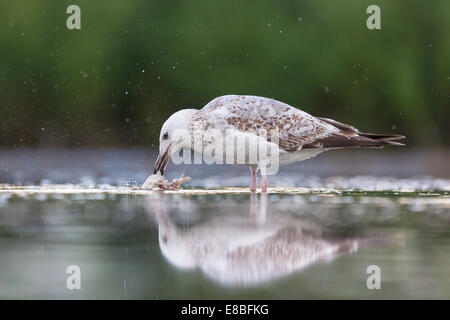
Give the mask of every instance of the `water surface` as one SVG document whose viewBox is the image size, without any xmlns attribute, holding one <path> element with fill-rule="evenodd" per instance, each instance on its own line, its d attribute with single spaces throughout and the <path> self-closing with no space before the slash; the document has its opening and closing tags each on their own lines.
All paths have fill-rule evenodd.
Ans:
<svg viewBox="0 0 450 320">
<path fill-rule="evenodd" d="M 339 194 L 302 189 L 298 192 L 251 195 L 245 192 L 196 194 L 165 193 L 155 192 L 120 194 L 113 187 L 107 192 L 72 192 L 68 194 L 42 193 L 35 187 L 33 193 L 11 190 L 0 194 L 0 298 L 146 298 L 150 299 L 177 298 L 324 298 L 450 298 L 450 200 L 446 192 L 411 193 L 343 192 Z M 82 290 L 66 289 L 66 267 L 74 264 L 80 266 L 82 273 Z M 366 285 L 368 265 L 379 265 L 382 273 L 381 290 L 369 290 Z"/>
<path fill-rule="evenodd" d="M 334 153 L 282 168 L 278 174 L 269 178 L 271 187 L 267 196 L 248 193 L 249 174 L 247 169 L 239 166 L 169 166 L 167 179 L 173 179 L 183 173 L 193 178 L 181 191 L 164 193 L 141 190 L 139 186 L 151 172 L 156 153 L 140 150 L 77 150 L 71 151 L 30 149 L 26 150 L 1 150 L 0 155 L 0 298 L 44 299 L 49 298 L 78 299 L 82 298 L 145 299 L 264 298 L 311 299 L 450 298 L 450 171 L 445 156 L 421 152 L 382 153 L 376 152 Z M 81 269 L 81 290 L 67 290 L 67 268 L 75 264 Z M 367 267 L 377 265 L 381 271 L 381 290 L 368 290 L 367 285 Z"/>
</svg>

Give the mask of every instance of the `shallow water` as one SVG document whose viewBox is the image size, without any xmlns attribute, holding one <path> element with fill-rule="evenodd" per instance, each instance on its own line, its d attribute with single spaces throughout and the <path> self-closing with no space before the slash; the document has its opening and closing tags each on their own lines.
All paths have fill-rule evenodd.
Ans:
<svg viewBox="0 0 450 320">
<path fill-rule="evenodd" d="M 151 192 L 112 187 L 105 191 L 82 189 L 64 193 L 44 192 L 50 188 L 34 188 L 31 194 L 11 187 L 0 194 L 0 298 L 147 298 L 151 299 L 174 298 L 375 298 L 450 298 L 450 199 L 446 192 L 410 193 L 344 192 L 340 194 L 301 189 L 296 192 L 251 195 L 238 188 L 232 193 L 198 192 L 194 194 Z M 66 267 L 77 264 L 81 269 L 81 290 L 67 290 L 66 285 Z M 381 269 L 381 290 L 369 290 L 366 285 L 368 265 L 378 265 Z"/>
<path fill-rule="evenodd" d="M 138 187 L 151 172 L 153 158 L 147 159 L 147 152 L 70 152 L 26 150 L 0 154 L 0 298 L 87 298 L 148 299 L 181 298 L 331 299 L 352 298 L 360 299 L 401 298 L 450 298 L 450 182 L 446 164 L 442 162 L 435 166 L 422 153 L 403 156 L 381 155 L 374 159 L 362 153 L 340 158 L 328 157 L 283 168 L 277 176 L 270 177 L 271 186 L 269 195 L 251 195 L 248 191 L 249 174 L 244 167 L 169 167 L 169 180 L 183 173 L 193 178 L 181 191 L 163 193 L 142 190 Z M 81 269 L 81 290 L 70 290 L 66 288 L 67 268 L 75 264 Z M 367 288 L 367 267 L 377 265 L 381 272 L 381 290 Z"/>
</svg>

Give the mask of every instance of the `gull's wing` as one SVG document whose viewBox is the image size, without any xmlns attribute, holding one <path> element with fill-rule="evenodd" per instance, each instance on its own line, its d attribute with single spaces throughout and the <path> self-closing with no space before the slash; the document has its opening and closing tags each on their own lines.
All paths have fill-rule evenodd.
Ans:
<svg viewBox="0 0 450 320">
<path fill-rule="evenodd" d="M 232 95 L 217 98 L 213 100 L 200 110 L 199 116 L 203 122 L 203 129 L 208 130 L 208 128 L 217 128 L 219 123 L 221 128 L 228 129 L 235 129 L 242 132 L 252 132 L 259 136 L 263 135 L 267 135 L 267 140 L 271 142 L 278 138 L 278 143 L 281 149 L 288 152 L 293 152 L 299 150 L 304 146 L 339 132 L 337 128 L 332 125 L 279 101 L 262 97 L 252 96 L 242 96 Z"/>
<path fill-rule="evenodd" d="M 233 129 L 243 132 L 252 132 L 259 136 L 267 136 L 268 142 L 275 142 L 275 137 L 281 149 L 287 152 L 294 152 L 306 148 L 317 148 L 321 149 L 351 147 L 381 147 L 385 145 L 402 145 L 401 143 L 393 141 L 406 138 L 400 135 L 363 133 L 351 126 L 330 119 L 315 117 L 298 109 L 276 100 L 257 96 L 247 96 L 229 95 L 216 98 L 199 111 L 199 117 L 203 123 L 203 129 L 214 128 L 219 124 L 222 129 Z"/>
</svg>

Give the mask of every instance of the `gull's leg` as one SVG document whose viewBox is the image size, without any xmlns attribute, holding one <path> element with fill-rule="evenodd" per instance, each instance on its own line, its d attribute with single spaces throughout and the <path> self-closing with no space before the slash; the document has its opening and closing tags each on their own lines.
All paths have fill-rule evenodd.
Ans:
<svg viewBox="0 0 450 320">
<path fill-rule="evenodd" d="M 265 193 L 267 192 L 268 184 L 268 179 L 266 175 L 261 174 L 261 191 Z"/>
<path fill-rule="evenodd" d="M 256 192 L 257 185 L 256 176 L 257 167 L 253 166 L 250 166 L 251 178 L 251 184 L 249 188 L 251 192 Z"/>
</svg>

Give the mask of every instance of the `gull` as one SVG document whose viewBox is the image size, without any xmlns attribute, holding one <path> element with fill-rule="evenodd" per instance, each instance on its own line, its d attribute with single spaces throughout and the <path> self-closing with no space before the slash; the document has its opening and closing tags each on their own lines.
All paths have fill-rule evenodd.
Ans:
<svg viewBox="0 0 450 320">
<path fill-rule="evenodd" d="M 249 166 L 251 174 L 250 191 L 255 192 L 257 187 L 256 172 L 261 171 L 261 192 L 267 192 L 268 184 L 267 173 L 268 161 L 274 167 L 276 154 L 276 166 L 282 166 L 308 159 L 328 150 L 357 147 L 362 148 L 381 148 L 387 145 L 400 146 L 405 145 L 396 141 L 406 137 L 401 135 L 364 133 L 352 126 L 327 118 L 316 117 L 280 101 L 264 97 L 245 95 L 227 95 L 213 99 L 201 109 L 184 109 L 175 113 L 166 120 L 160 132 L 159 143 L 159 153 L 153 172 L 163 174 L 171 157 L 181 149 L 186 149 L 211 156 L 219 163 L 223 163 L 224 159 L 234 160 L 230 163 Z M 242 137 L 246 143 L 237 147 L 224 146 L 226 141 L 233 141 Z M 255 150 L 271 150 L 266 155 Z M 222 134 L 221 138 L 217 138 L 217 133 Z"/>
</svg>

